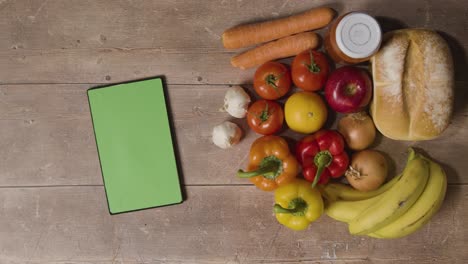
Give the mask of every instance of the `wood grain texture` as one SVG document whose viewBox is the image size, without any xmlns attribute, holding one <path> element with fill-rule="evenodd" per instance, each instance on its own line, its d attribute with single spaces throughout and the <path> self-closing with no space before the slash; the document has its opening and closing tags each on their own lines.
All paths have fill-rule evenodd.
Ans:
<svg viewBox="0 0 468 264">
<path fill-rule="evenodd" d="M 0 35 L 0 50 L 42 49 L 77 49 L 102 48 L 143 48 L 160 47 L 181 49 L 197 47 L 202 48 L 222 48 L 221 37 L 224 30 L 239 24 L 266 20 L 290 15 L 318 6 L 329 6 L 341 13 L 357 10 L 365 10 L 377 17 L 383 17 L 393 21 L 388 26 L 426 27 L 444 31 L 455 37 L 466 40 L 463 27 L 467 25 L 466 16 L 467 6 L 456 0 L 441 1 L 433 0 L 410 3 L 404 0 L 394 0 L 391 5 L 385 0 L 334 1 L 330 0 L 300 1 L 263 0 L 251 1 L 232 1 L 218 0 L 191 2 L 180 0 L 166 0 L 152 1 L 136 0 L 132 1 L 120 0 L 70 0 L 65 2 L 60 0 L 23 0 L 19 1 L 3 0 L 0 4 L 0 24 L 7 34 Z"/>
<path fill-rule="evenodd" d="M 451 263 L 466 263 L 468 256 L 466 249 L 468 227 L 464 224 L 468 214 L 466 203 L 468 196 L 468 186 L 450 186 L 448 196 L 441 210 L 428 225 L 417 233 L 399 240 L 380 240 L 348 235 L 347 226 L 324 216 L 303 232 L 294 232 L 285 228 L 276 222 L 272 212 L 273 197 L 271 193 L 261 192 L 250 186 L 227 186 L 209 187 L 195 186 L 187 188 L 187 200 L 179 205 L 112 216 L 107 213 L 104 190 L 98 187 L 1 188 L 0 193 L 0 232 L 0 258 L 3 263 L 199 263 L 263 263 L 298 262 L 349 263 L 382 263 L 392 261 L 418 263 L 438 262 Z"/>
<path fill-rule="evenodd" d="M 468 25 L 467 8 L 463 1 L 424 1 L 408 3 L 403 0 L 389 2 L 385 0 L 331 1 L 206 1 L 202 2 L 170 1 L 111 1 L 63 1 L 57 0 L 43 1 L 25 0 L 19 1 L 3 0 L 0 5 L 0 29 L 7 34 L 0 35 L 0 83 L 105 83 L 165 74 L 169 83 L 184 84 L 237 84 L 251 82 L 252 70 L 244 71 L 230 67 L 229 59 L 236 52 L 228 52 L 222 48 L 220 36 L 225 29 L 243 23 L 270 19 L 300 12 L 319 5 L 327 5 L 336 9 L 340 14 L 354 10 L 365 10 L 379 18 L 385 30 L 406 27 L 426 27 L 441 31 L 450 42 L 459 67 L 466 67 L 466 54 L 468 39 L 466 32 Z M 461 69 L 456 78 L 468 81 Z"/>
<path fill-rule="evenodd" d="M 468 154 L 468 96 L 467 92 L 468 8 L 464 1 L 450 0 L 406 1 L 402 0 L 308 1 L 269 0 L 245 1 L 207 0 L 199 1 L 165 0 L 155 1 L 133 0 L 0 0 L 0 193 L 0 264 L 79 263 L 105 264 L 118 263 L 331 263 L 467 263 L 468 176 L 464 174 L 468 169 L 466 158 Z M 454 57 L 456 83 L 454 116 L 448 130 L 437 140 L 422 142 L 399 142 L 379 137 L 375 147 L 387 153 L 393 164 L 393 171 L 402 170 L 408 145 L 418 147 L 443 164 L 449 179 L 448 196 L 441 210 L 425 228 L 416 234 L 399 240 L 384 241 L 348 235 L 346 226 L 324 216 L 304 232 L 293 232 L 282 227 L 274 219 L 271 208 L 273 201 L 272 194 L 258 191 L 245 180 L 234 177 L 236 169 L 246 166 L 249 147 L 257 135 L 248 130 L 244 120 L 234 119 L 220 111 L 226 89 L 232 84 L 251 84 L 254 70 L 241 71 L 230 66 L 229 59 L 238 52 L 222 49 L 220 37 L 224 30 L 235 25 L 290 15 L 320 5 L 330 5 L 341 14 L 354 10 L 364 10 L 377 17 L 385 31 L 406 27 L 422 27 L 436 29 L 448 42 Z M 86 95 L 87 89 L 96 85 L 139 79 L 165 74 L 186 198 L 183 204 L 113 216 L 108 213 Z M 240 144 L 227 151 L 219 149 L 211 143 L 211 128 L 226 119 L 239 124 L 247 134 Z M 292 142 L 302 136 L 292 132 L 282 132 Z M 334 124 L 336 120 L 332 117 L 327 124 Z"/>
<path fill-rule="evenodd" d="M 0 173 L 0 186 L 86 185 L 102 184 L 92 125 L 87 101 L 86 90 L 93 85 L 76 85 L 0 85 L 0 126 L 5 128 L 0 131 L 0 165 L 3 169 Z M 235 172 L 240 168 L 245 168 L 250 145 L 259 136 L 248 128 L 244 119 L 236 119 L 221 111 L 224 95 L 229 86 L 197 85 L 167 85 L 168 93 L 180 162 L 182 168 L 183 182 L 188 185 L 249 184 L 248 180 L 235 178 Z M 455 114 L 452 123 L 442 136 L 436 140 L 421 142 L 407 142 L 391 140 L 380 136 L 375 147 L 387 154 L 394 167 L 392 174 L 403 169 L 406 158 L 406 150 L 408 146 L 413 146 L 425 151 L 432 157 L 443 164 L 447 171 L 449 182 L 455 184 L 468 183 L 468 175 L 464 174 L 468 169 L 465 159 L 468 154 L 468 143 L 465 139 L 468 135 L 468 107 Z M 246 134 L 240 144 L 228 150 L 222 150 L 213 145 L 211 139 L 212 128 L 225 120 L 230 120 L 240 125 Z M 294 140 L 300 139 L 302 135 L 285 130 L 282 134 L 290 139 L 292 149 Z M 246 90 L 253 94 L 252 86 L 245 86 Z M 337 118 L 331 117 L 329 123 L 333 123 Z"/>
</svg>

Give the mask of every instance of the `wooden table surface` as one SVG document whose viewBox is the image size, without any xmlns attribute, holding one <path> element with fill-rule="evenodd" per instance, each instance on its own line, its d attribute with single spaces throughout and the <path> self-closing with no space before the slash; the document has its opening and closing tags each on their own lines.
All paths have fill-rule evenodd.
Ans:
<svg viewBox="0 0 468 264">
<path fill-rule="evenodd" d="M 309 1 L 206 1 L 123 1 L 0 0 L 0 263 L 345 263 L 468 263 L 468 208 L 465 201 L 468 197 L 468 115 L 467 96 L 468 6 L 466 1 L 454 0 L 405 1 L 401 0 Z M 237 147 L 223 151 L 211 144 L 211 130 L 214 125 L 231 118 L 220 110 L 227 86 L 240 83 L 251 90 L 253 70 L 241 71 L 230 66 L 229 59 L 235 52 L 223 49 L 220 39 L 223 30 L 237 24 L 290 15 L 320 5 L 329 5 L 341 13 L 353 10 L 365 10 L 379 19 L 385 30 L 407 27 L 425 27 L 438 30 L 449 43 L 455 60 L 456 78 L 455 111 L 451 125 L 439 139 L 425 142 L 402 142 L 379 138 L 377 148 L 389 154 L 398 171 L 406 158 L 406 148 L 411 145 L 421 148 L 443 164 L 447 172 L 449 184 L 447 196 L 442 208 L 427 226 L 414 235 L 396 240 L 381 240 L 349 235 L 346 225 L 324 216 L 306 231 L 294 232 L 279 225 L 272 214 L 273 194 L 261 192 L 244 180 L 235 178 L 236 169 L 245 167 L 249 146 L 257 136 L 247 130 L 244 120 L 234 120 L 248 132 Z M 108 212 L 86 94 L 86 90 L 93 86 L 150 77 L 165 74 L 186 201 L 178 205 L 112 216 Z M 298 139 L 299 135 L 288 133 L 290 137 Z"/>
</svg>

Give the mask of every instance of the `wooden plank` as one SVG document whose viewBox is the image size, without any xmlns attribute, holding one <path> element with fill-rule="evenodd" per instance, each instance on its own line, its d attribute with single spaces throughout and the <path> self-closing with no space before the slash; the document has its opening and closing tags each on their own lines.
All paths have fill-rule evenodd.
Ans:
<svg viewBox="0 0 468 264">
<path fill-rule="evenodd" d="M 468 81 L 463 72 L 466 67 L 466 53 L 468 42 L 466 8 L 462 1 L 438 1 L 434 0 L 409 4 L 404 0 L 394 1 L 390 5 L 384 0 L 375 1 L 363 0 L 338 3 L 331 1 L 310 2 L 304 1 L 214 1 L 187 3 L 183 1 L 110 1 L 62 1 L 1 1 L 0 6 L 0 31 L 9 33 L 0 35 L 0 83 L 105 83 L 165 74 L 169 83 L 182 84 L 227 84 L 251 83 L 252 70 L 246 71 L 235 69 L 230 66 L 229 59 L 236 51 L 228 52 L 221 45 L 220 36 L 226 28 L 242 23 L 290 15 L 320 5 L 330 5 L 342 14 L 354 10 L 365 10 L 379 18 L 385 30 L 403 27 L 426 27 L 441 31 L 450 42 L 456 60 L 457 80 Z"/>
<path fill-rule="evenodd" d="M 0 202 L 0 264 L 37 263 L 296 263 L 468 263 L 467 241 L 467 218 L 468 178 L 464 174 L 468 167 L 464 160 L 468 153 L 467 128 L 466 86 L 468 82 L 466 53 L 468 49 L 468 6 L 461 1 L 421 1 L 417 2 L 376 0 L 337 1 L 198 1 L 194 2 L 165 0 L 157 1 L 0 0 L 0 82 Z M 231 118 L 219 111 L 227 84 L 252 83 L 253 70 L 241 71 L 229 66 L 229 58 L 238 51 L 226 51 L 221 47 L 220 36 L 224 29 L 240 23 L 288 15 L 327 3 L 342 13 L 352 10 L 366 10 L 379 18 L 386 30 L 404 26 L 432 28 L 443 32 L 454 53 L 457 84 L 455 114 L 450 128 L 437 140 L 425 142 L 398 142 L 381 138 L 377 148 L 389 154 L 396 165 L 394 170 L 400 170 L 406 157 L 405 150 L 410 145 L 422 148 L 445 165 L 451 185 L 442 210 L 429 225 L 415 235 L 400 240 L 386 241 L 350 236 L 345 226 L 324 216 L 306 232 L 293 232 L 282 227 L 276 222 L 271 211 L 272 194 L 260 192 L 252 186 L 233 186 L 249 182 L 234 177 L 235 170 L 245 166 L 249 145 L 258 136 L 250 131 L 240 144 L 231 150 L 220 150 L 211 144 L 211 130 L 214 125 Z M 152 76 L 166 74 L 186 197 L 184 204 L 113 216 L 108 215 L 85 91 L 96 83 L 111 83 Z M 284 132 L 291 142 L 299 138 L 299 134 Z M 91 83 L 65 85 L 33 84 L 38 83 Z M 1 85 L 3 83 L 28 83 L 32 85 Z M 247 130 L 244 120 L 234 120 Z"/>
<path fill-rule="evenodd" d="M 108 83 L 119 82 L 159 75 L 165 75 L 168 83 L 183 84 L 203 84 L 207 83 L 218 84 L 240 83 L 249 82 L 254 70 L 242 71 L 233 69 L 230 65 L 229 59 L 232 54 L 214 50 L 186 49 L 182 51 L 157 48 L 134 49 L 130 48 L 103 48 L 103 49 L 37 50 L 0 51 L 0 79 L 2 83 Z"/>
<path fill-rule="evenodd" d="M 445 31 L 451 35 L 466 41 L 467 36 L 464 29 L 468 22 L 465 15 L 467 8 L 462 2 L 454 0 L 441 2 L 436 0 L 408 3 L 404 0 L 393 1 L 390 6 L 386 0 L 362 0 L 337 2 L 331 0 L 307 2 L 303 1 L 260 0 L 256 1 L 200 1 L 194 2 L 163 0 L 157 1 L 127 1 L 119 0 L 83 1 L 75 0 L 64 2 L 59 0 L 39 1 L 30 0 L 14 1 L 7 0 L 0 3 L 0 24 L 3 32 L 11 32 L 0 36 L 0 50 L 23 49 L 77 49 L 126 47 L 137 48 L 159 47 L 181 49 L 198 47 L 203 48 L 221 48 L 220 36 L 225 29 L 242 23 L 265 20 L 289 15 L 322 5 L 331 6 L 342 14 L 354 10 L 365 10 L 376 16 L 386 18 L 387 25 L 394 27 L 406 25 L 410 27 L 425 27 Z"/>
<path fill-rule="evenodd" d="M 466 249 L 468 233 L 468 210 L 464 201 L 468 198 L 468 186 L 449 186 L 448 196 L 441 210 L 430 223 L 416 234 L 397 240 L 380 240 L 348 235 L 346 224 L 334 221 L 324 216 L 303 232 L 295 232 L 287 229 L 278 224 L 272 213 L 273 198 L 271 193 L 262 192 L 248 186 L 194 186 L 186 188 L 187 200 L 178 205 L 112 216 L 107 211 L 104 190 L 100 187 L 0 188 L 0 199 L 0 258 L 3 263 L 195 263 L 273 263 L 301 261 L 331 263 L 376 263 L 395 262 L 427 263 L 431 261 L 449 263 L 466 263 L 468 256 Z"/>
<path fill-rule="evenodd" d="M 0 186 L 89 185 L 102 184 L 89 109 L 85 91 L 92 85 L 5 85 L 0 87 L 0 124 L 3 128 L 0 132 L 0 165 L 2 169 L 0 173 Z M 235 184 L 249 183 L 249 181 L 235 178 L 235 172 L 247 164 L 247 157 L 250 145 L 258 136 L 248 128 L 244 119 L 234 119 L 220 111 L 227 86 L 209 86 L 167 85 L 178 150 L 182 167 L 183 180 L 186 185 Z M 452 124 L 437 141 L 411 142 L 395 141 L 381 137 L 378 141 L 376 148 L 388 154 L 398 171 L 403 168 L 406 157 L 406 148 L 411 145 L 420 148 L 445 165 L 450 183 L 468 183 L 468 176 L 464 173 L 468 168 L 465 158 L 468 154 L 468 142 L 465 140 L 468 134 L 468 109 L 465 107 L 456 112 Z M 211 143 L 211 128 L 225 120 L 232 120 L 240 125 L 247 134 L 240 144 L 228 150 L 221 150 Z M 291 139 L 291 143 L 303 136 L 289 131 L 281 134 Z M 251 91 L 251 87 L 246 88 Z"/>
</svg>

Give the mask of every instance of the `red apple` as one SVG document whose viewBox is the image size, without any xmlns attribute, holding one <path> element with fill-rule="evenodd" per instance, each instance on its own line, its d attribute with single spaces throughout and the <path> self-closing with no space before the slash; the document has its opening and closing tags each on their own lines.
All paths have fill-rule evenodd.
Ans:
<svg viewBox="0 0 468 264">
<path fill-rule="evenodd" d="M 359 68 L 350 66 L 346 66 L 336 69 L 328 78 L 325 88 L 325 97 L 331 108 L 337 112 L 344 113 L 351 113 L 361 111 L 369 104 L 372 93 L 372 82 L 367 72 Z"/>
</svg>

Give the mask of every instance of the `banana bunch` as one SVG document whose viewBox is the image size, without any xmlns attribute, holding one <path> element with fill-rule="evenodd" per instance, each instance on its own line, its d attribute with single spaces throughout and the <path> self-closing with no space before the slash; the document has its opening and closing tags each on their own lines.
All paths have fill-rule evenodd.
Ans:
<svg viewBox="0 0 468 264">
<path fill-rule="evenodd" d="M 336 220 L 348 223 L 350 234 L 363 235 L 378 238 L 397 238 L 409 235 L 424 226 L 439 209 L 444 199 L 447 186 L 446 175 L 440 165 L 418 153 L 410 148 L 408 160 L 403 172 L 376 190 L 368 192 L 361 192 L 343 184 L 331 183 L 322 188 L 322 193 L 328 202 L 325 211 L 328 216 Z"/>
</svg>

